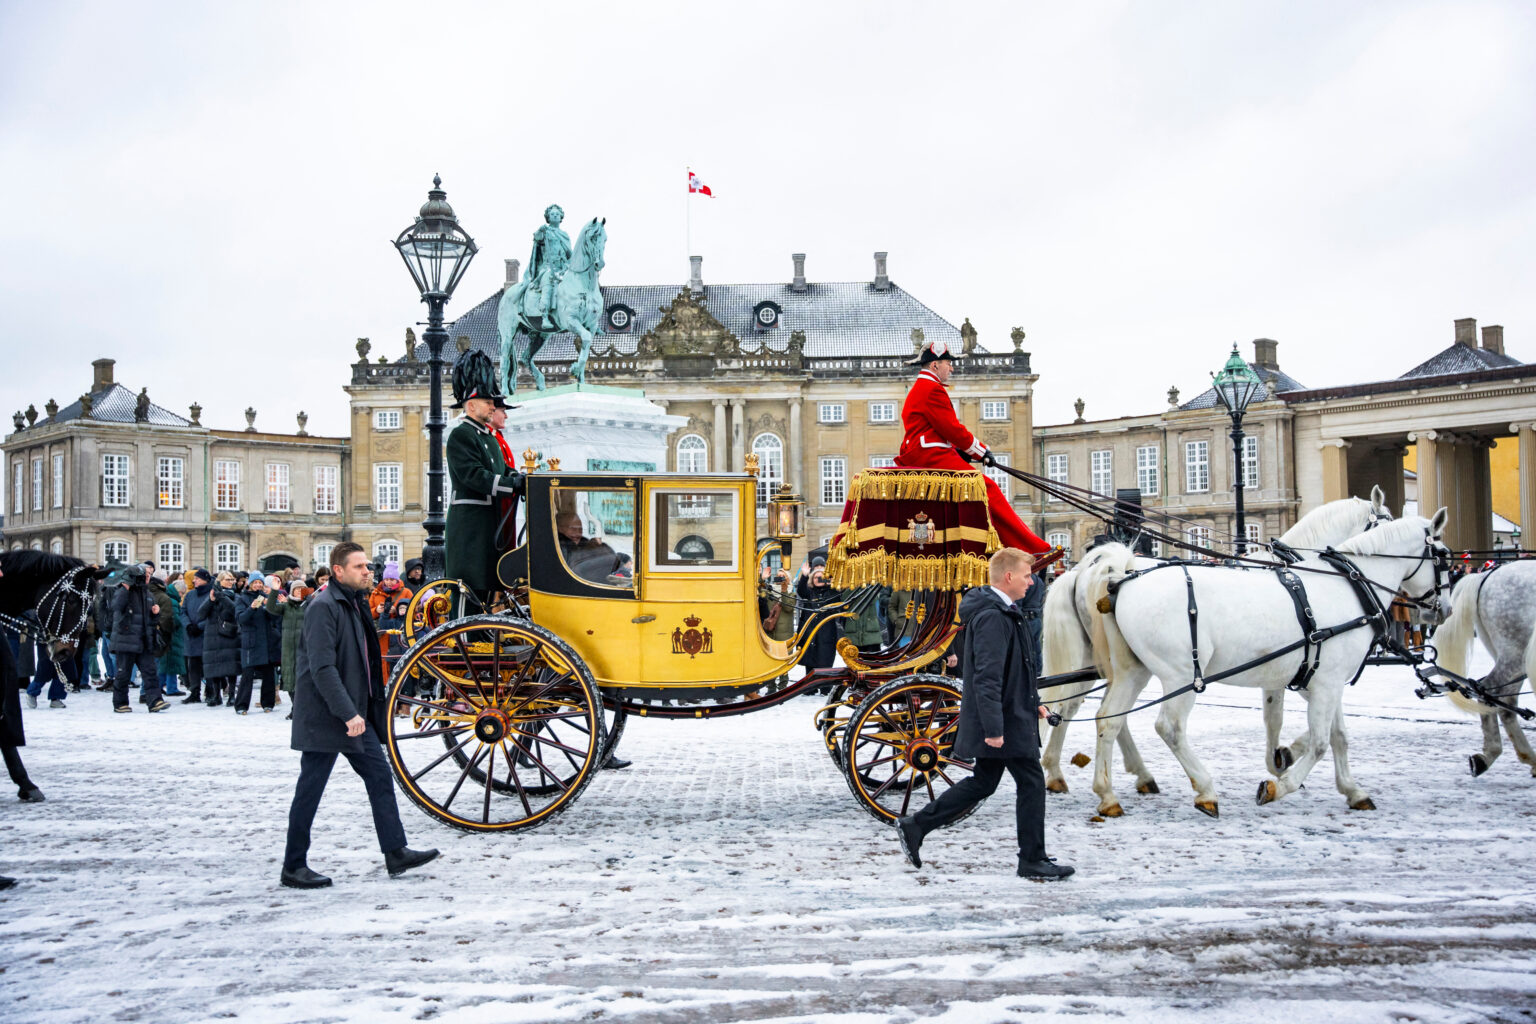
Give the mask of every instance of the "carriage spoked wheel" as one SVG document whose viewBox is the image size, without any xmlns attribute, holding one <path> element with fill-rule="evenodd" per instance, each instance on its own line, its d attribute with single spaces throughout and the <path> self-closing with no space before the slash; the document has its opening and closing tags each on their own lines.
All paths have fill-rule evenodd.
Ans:
<svg viewBox="0 0 1536 1024">
<path fill-rule="evenodd" d="M 877 819 L 887 824 L 918 809 L 970 775 L 974 766 L 950 756 L 959 721 L 960 693 L 950 678 L 929 674 L 916 674 L 897 678 L 872 691 L 855 709 L 844 730 L 842 755 L 845 778 L 856 799 Z"/>
<path fill-rule="evenodd" d="M 396 665 L 390 679 L 390 703 L 410 710 L 408 717 L 391 717 L 386 745 L 396 777 L 409 798 L 430 815 L 467 831 L 509 831 L 541 825 L 570 805 L 590 781 L 608 750 L 599 693 L 589 670 L 573 650 L 556 635 L 525 620 L 490 615 L 453 619 L 419 638 Z M 413 672 L 429 684 L 422 695 L 409 696 L 403 691 Z"/>
<path fill-rule="evenodd" d="M 845 684 L 837 684 L 828 696 L 826 704 L 815 713 L 814 724 L 821 733 L 826 751 L 839 770 L 843 770 L 843 738 L 856 704 L 850 697 L 850 687 Z"/>
</svg>

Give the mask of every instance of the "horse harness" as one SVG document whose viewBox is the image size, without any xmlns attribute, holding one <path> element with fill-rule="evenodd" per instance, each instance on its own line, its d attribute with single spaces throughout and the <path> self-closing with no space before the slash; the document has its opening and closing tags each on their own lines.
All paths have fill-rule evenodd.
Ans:
<svg viewBox="0 0 1536 1024">
<path fill-rule="evenodd" d="M 91 600 L 88 588 L 77 585 L 75 581 L 84 572 L 88 572 L 89 566 L 82 566 L 58 578 L 37 602 L 36 607 L 40 612 L 49 605 L 51 599 L 62 597 L 65 593 L 74 594 L 80 601 L 80 615 L 73 625 L 65 630 L 63 602 L 55 600 L 45 618 L 40 617 L 37 625 L 12 615 L 0 613 L 0 623 L 15 632 L 38 642 L 47 643 L 57 640 L 75 641 L 81 634 L 90 616 Z"/>
</svg>

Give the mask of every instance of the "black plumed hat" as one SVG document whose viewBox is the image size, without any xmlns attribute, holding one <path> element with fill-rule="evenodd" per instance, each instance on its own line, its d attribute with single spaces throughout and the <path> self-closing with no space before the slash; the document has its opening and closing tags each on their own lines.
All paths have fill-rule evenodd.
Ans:
<svg viewBox="0 0 1536 1024">
<path fill-rule="evenodd" d="M 469 399 L 481 398 L 493 401 L 498 408 L 509 408 L 500 392 L 495 379 L 495 370 L 489 358 L 483 352 L 472 349 L 459 357 L 454 364 L 451 383 L 455 400 L 450 408 L 461 409 Z"/>
<path fill-rule="evenodd" d="M 917 357 L 907 361 L 906 365 L 913 366 L 926 366 L 941 359 L 954 361 L 958 357 L 942 339 L 926 343 Z"/>
</svg>

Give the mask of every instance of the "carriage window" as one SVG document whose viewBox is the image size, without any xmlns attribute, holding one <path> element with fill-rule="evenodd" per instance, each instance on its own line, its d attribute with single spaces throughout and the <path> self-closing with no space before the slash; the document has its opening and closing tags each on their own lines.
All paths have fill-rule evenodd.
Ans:
<svg viewBox="0 0 1536 1024">
<path fill-rule="evenodd" d="M 736 570 L 738 565 L 737 491 L 721 490 L 670 490 L 653 492 L 655 504 L 651 527 L 652 543 L 651 567 L 659 571 Z"/>
<path fill-rule="evenodd" d="M 561 561 L 571 574 L 590 584 L 625 590 L 634 588 L 635 492 L 628 489 L 584 489 L 557 487 L 552 489 L 552 511 Z"/>
</svg>

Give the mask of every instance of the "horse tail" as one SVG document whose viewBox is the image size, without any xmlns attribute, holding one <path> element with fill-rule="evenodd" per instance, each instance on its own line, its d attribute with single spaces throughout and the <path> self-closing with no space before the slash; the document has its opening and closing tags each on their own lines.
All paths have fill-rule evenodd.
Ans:
<svg viewBox="0 0 1536 1024">
<path fill-rule="evenodd" d="M 1078 569 L 1074 568 L 1061 575 L 1048 589 L 1042 612 L 1042 653 L 1043 675 L 1053 675 L 1072 671 L 1086 666 L 1091 655 L 1089 639 L 1083 630 L 1075 610 L 1075 588 L 1080 582 Z"/>
<path fill-rule="evenodd" d="M 1469 574 L 1457 583 L 1452 595 L 1452 613 L 1435 632 L 1434 639 L 1438 664 L 1457 675 L 1467 676 L 1470 650 L 1476 630 L 1477 600 L 1485 574 Z M 1453 703 L 1462 710 L 1475 715 L 1493 714 L 1495 709 L 1458 693 L 1452 692 L 1448 695 Z"/>
<path fill-rule="evenodd" d="M 1098 558 L 1078 568 L 1084 573 L 1079 585 L 1084 588 L 1088 607 L 1093 610 L 1091 640 L 1094 662 L 1102 678 L 1113 681 L 1114 654 L 1120 654 L 1123 661 L 1127 657 L 1134 658 L 1113 622 L 1113 610 L 1102 610 L 1108 603 L 1110 584 L 1122 578 L 1133 568 L 1135 553 L 1123 544 L 1101 545 Z"/>
</svg>

